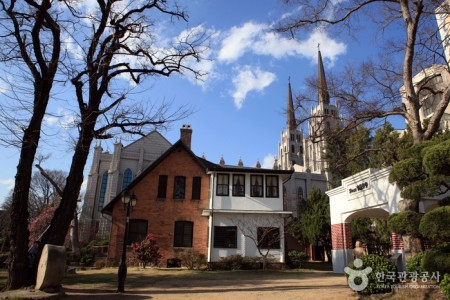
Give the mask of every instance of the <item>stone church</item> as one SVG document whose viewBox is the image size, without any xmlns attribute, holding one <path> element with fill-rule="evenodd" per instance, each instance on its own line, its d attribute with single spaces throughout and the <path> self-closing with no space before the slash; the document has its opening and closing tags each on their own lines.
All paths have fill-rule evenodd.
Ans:
<svg viewBox="0 0 450 300">
<path fill-rule="evenodd" d="M 106 238 L 110 231 L 111 226 L 110 221 L 106 216 L 102 216 L 101 210 L 118 194 L 138 175 L 173 145 L 157 131 L 152 131 L 147 135 L 124 147 L 121 142 L 115 142 L 113 153 L 104 152 L 101 146 L 97 145 L 94 149 L 93 162 L 88 177 L 87 187 L 80 219 L 80 241 L 87 241 Z"/>
<path fill-rule="evenodd" d="M 300 129 L 296 121 L 291 85 L 289 81 L 288 87 L 288 91 L 286 117 L 286 129 L 281 134 L 281 140 L 278 146 L 278 158 L 276 159 L 274 167 L 284 170 L 294 169 L 293 177 L 284 184 L 285 192 L 285 210 L 292 211 L 296 218 L 299 202 L 307 198 L 312 188 L 317 188 L 324 192 L 330 188 L 329 184 L 332 174 L 327 170 L 328 166 L 327 162 L 324 158 L 325 146 L 324 134 L 326 130 L 335 128 L 338 124 L 338 117 L 339 113 L 336 105 L 331 104 L 326 79 L 321 53 L 319 49 L 318 54 L 318 104 L 311 111 L 312 118 L 308 121 L 308 133 L 304 134 L 302 129 Z"/>
</svg>

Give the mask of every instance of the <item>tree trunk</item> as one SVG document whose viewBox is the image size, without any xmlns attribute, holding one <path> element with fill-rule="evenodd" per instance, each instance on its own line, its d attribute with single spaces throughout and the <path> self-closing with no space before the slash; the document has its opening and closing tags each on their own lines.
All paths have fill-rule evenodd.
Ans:
<svg viewBox="0 0 450 300">
<path fill-rule="evenodd" d="M 9 231 L 10 245 L 8 270 L 9 274 L 6 286 L 7 290 L 17 289 L 27 284 L 28 264 L 28 250 L 29 238 L 28 221 L 29 215 L 28 206 L 29 192 L 31 181 L 33 164 L 39 141 L 42 122 L 48 102 L 51 85 L 46 86 L 44 81 L 43 86 L 39 83 L 35 84 L 34 111 L 28 126 L 24 132 L 21 151 L 15 179 L 15 183 L 11 207 L 11 218 Z"/>
<path fill-rule="evenodd" d="M 63 191 L 61 202 L 53 217 L 49 228 L 42 238 L 42 243 L 44 244 L 63 245 L 69 229 L 70 223 L 75 213 L 79 194 L 83 180 L 83 172 L 88 156 L 90 147 L 94 137 L 94 129 L 97 117 L 97 113 L 92 111 L 87 111 L 82 117 L 82 127 L 72 160 L 71 166 L 64 190 Z"/>
<path fill-rule="evenodd" d="M 423 243 L 421 238 L 414 237 L 407 235 L 402 235 L 402 237 L 404 248 L 404 253 L 406 260 L 413 256 L 423 251 Z M 417 200 L 405 199 L 400 201 L 398 205 L 399 211 L 408 211 L 408 210 L 412 211 L 419 212 L 419 203 Z"/>
</svg>

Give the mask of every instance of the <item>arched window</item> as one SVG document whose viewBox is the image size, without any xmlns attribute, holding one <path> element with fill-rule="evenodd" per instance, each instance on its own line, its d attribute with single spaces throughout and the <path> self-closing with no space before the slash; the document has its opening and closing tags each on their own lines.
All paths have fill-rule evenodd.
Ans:
<svg viewBox="0 0 450 300">
<path fill-rule="evenodd" d="M 131 170 L 132 169 L 127 168 L 124 173 L 123 175 L 122 190 L 124 190 L 131 182 L 133 178 L 133 174 Z"/>
<path fill-rule="evenodd" d="M 99 199 L 98 206 L 98 211 L 101 211 L 103 208 L 105 197 L 107 187 L 108 175 L 108 171 L 105 171 L 102 176 Z"/>
<path fill-rule="evenodd" d="M 303 200 L 304 198 L 303 190 L 302 187 L 298 187 L 297 194 L 299 200 Z"/>
</svg>

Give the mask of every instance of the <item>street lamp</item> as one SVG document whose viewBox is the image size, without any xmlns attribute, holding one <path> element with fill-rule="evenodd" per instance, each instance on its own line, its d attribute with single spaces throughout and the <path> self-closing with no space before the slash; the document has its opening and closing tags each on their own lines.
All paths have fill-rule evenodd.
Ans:
<svg viewBox="0 0 450 300">
<path fill-rule="evenodd" d="M 135 196 L 134 191 L 131 195 L 128 191 L 125 191 L 122 197 L 122 201 L 126 210 L 126 219 L 124 235 L 121 263 L 119 267 L 118 274 L 118 287 L 117 292 L 124 293 L 124 288 L 125 280 L 127 275 L 126 254 L 126 250 L 128 237 L 129 225 L 129 219 L 131 208 L 135 206 L 137 201 L 137 197 Z"/>
</svg>

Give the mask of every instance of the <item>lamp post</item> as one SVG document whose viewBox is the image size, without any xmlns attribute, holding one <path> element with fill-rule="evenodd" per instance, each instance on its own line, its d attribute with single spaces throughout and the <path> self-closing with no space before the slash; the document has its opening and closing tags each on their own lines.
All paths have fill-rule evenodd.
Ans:
<svg viewBox="0 0 450 300">
<path fill-rule="evenodd" d="M 126 210 L 126 219 L 124 235 L 121 263 L 118 270 L 118 287 L 117 292 L 124 293 L 124 288 L 125 280 L 127 275 L 126 254 L 126 250 L 128 237 L 129 225 L 129 219 L 131 208 L 135 206 L 137 201 L 137 197 L 135 196 L 134 192 L 131 194 L 126 190 L 122 197 L 122 201 Z"/>
</svg>

